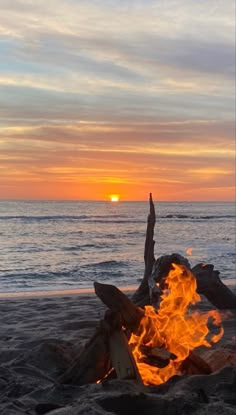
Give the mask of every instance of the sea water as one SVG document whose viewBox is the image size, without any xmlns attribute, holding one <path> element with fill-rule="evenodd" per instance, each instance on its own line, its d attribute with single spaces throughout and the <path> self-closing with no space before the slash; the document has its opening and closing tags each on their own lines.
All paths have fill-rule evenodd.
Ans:
<svg viewBox="0 0 236 415">
<path fill-rule="evenodd" d="M 147 218 L 149 207 L 149 202 L 120 202 L 116 203 L 87 201 L 0 201 L 0 292 L 45 291 L 87 288 L 92 287 L 94 281 L 114 284 L 118 286 L 137 285 L 142 279 L 144 268 L 144 248 Z M 213 264 L 220 272 L 221 279 L 227 283 L 235 282 L 235 203 L 177 202 L 158 202 L 154 204 L 156 209 L 155 244 L 155 257 L 176 252 L 187 257 L 192 266 L 200 262 Z"/>
</svg>

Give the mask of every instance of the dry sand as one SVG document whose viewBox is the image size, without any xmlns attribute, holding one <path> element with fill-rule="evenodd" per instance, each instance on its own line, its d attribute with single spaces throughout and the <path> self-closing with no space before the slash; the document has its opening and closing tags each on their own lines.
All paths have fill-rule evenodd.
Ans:
<svg viewBox="0 0 236 415">
<path fill-rule="evenodd" d="M 0 298 L 0 415 L 28 414 L 33 415 L 46 413 L 52 415 L 103 415 L 107 414 L 124 415 L 180 415 L 195 414 L 199 415 L 214 414 L 236 414 L 236 345 L 235 314 L 227 313 L 224 323 L 225 333 L 219 344 L 210 350 L 200 351 L 214 371 L 211 375 L 176 376 L 163 385 L 140 388 L 129 381 L 110 380 L 103 383 L 82 386 L 62 385 L 57 383 L 58 376 L 69 366 L 75 356 L 94 332 L 98 322 L 103 316 L 105 307 L 93 293 L 71 294 L 65 293 L 58 295 L 47 295 L 41 296 Z M 207 301 L 202 301 L 202 309 L 212 308 Z"/>
</svg>

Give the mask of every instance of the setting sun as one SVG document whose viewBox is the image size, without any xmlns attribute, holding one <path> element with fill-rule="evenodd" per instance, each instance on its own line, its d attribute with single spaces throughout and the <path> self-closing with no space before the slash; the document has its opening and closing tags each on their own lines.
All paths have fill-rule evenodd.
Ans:
<svg viewBox="0 0 236 415">
<path fill-rule="evenodd" d="M 109 198 L 110 196 L 110 201 L 113 202 L 118 202 L 120 198 L 119 195 L 110 195 Z"/>
</svg>

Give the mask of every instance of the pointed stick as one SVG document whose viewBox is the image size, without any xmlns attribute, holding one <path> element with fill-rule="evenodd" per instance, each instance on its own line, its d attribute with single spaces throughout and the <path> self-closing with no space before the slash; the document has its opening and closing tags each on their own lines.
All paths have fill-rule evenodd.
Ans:
<svg viewBox="0 0 236 415">
<path fill-rule="evenodd" d="M 145 241 L 144 258 L 145 266 L 144 275 L 140 285 L 134 294 L 132 299 L 134 303 L 140 306 L 147 305 L 145 304 L 150 304 L 148 280 L 152 272 L 153 266 L 155 262 L 154 249 L 155 242 L 153 238 L 154 238 L 154 229 L 156 221 L 155 209 L 152 197 L 152 193 L 150 193 L 149 201 L 150 211 L 147 220 L 146 238 Z"/>
</svg>

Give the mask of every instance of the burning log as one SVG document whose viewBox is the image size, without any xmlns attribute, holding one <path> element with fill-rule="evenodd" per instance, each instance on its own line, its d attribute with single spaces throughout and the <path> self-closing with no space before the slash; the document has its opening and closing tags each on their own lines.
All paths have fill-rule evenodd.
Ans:
<svg viewBox="0 0 236 415">
<path fill-rule="evenodd" d="M 205 373 L 210 369 L 205 362 L 191 351 L 202 345 L 209 347 L 220 339 L 223 333 L 223 329 L 221 326 L 219 312 L 213 310 L 203 313 L 196 312 L 190 313 L 188 307 L 195 304 L 200 301 L 200 297 L 196 290 L 196 280 L 191 271 L 186 265 L 171 264 L 171 268 L 166 278 L 160 281 L 164 288 L 158 310 L 151 306 L 145 306 L 145 316 L 141 321 L 137 333 L 133 333 L 129 342 L 137 362 L 144 384 L 159 384 L 164 382 L 177 373 L 182 373 L 181 365 L 185 362 L 184 369 L 186 373 Z M 169 362 L 165 363 L 164 359 L 160 362 L 159 349 L 163 350 L 162 356 L 169 354 Z M 209 330 L 208 324 L 211 318 L 215 329 L 217 328 L 217 333 Z"/>
<path fill-rule="evenodd" d="M 143 310 L 135 305 L 127 296 L 116 287 L 112 285 L 95 282 L 94 285 L 96 295 L 100 298 L 103 303 L 112 311 L 120 313 L 123 326 L 133 331 L 138 327 L 140 321 L 144 314 Z"/>
<path fill-rule="evenodd" d="M 217 309 L 236 309 L 236 296 L 221 280 L 219 276 L 220 272 L 214 269 L 214 266 L 209 264 L 198 264 L 191 269 L 191 267 L 187 259 L 179 254 L 174 253 L 174 254 L 162 256 L 155 260 L 154 251 L 154 247 L 155 243 L 154 239 L 154 229 L 156 221 L 155 209 L 151 193 L 150 192 L 149 205 L 150 209 L 147 221 L 147 225 L 146 234 L 144 254 L 145 269 L 143 278 L 138 288 L 132 298 L 133 302 L 137 305 L 141 307 L 148 304 L 151 304 L 158 307 L 165 279 L 171 269 L 173 263 L 183 265 L 190 269 L 194 275 L 197 281 L 197 289 L 198 293 L 204 295 Z"/>
<path fill-rule="evenodd" d="M 161 348 L 142 345 L 141 348 L 142 353 L 146 356 L 142 358 L 142 362 L 143 362 L 149 365 L 158 367 L 159 368 L 163 368 L 167 366 L 169 364 L 170 360 L 175 360 L 177 356 L 174 354 L 166 350 Z"/>
<path fill-rule="evenodd" d="M 130 299 L 117 288 L 111 285 L 95 283 L 95 292 L 104 303 L 109 307 L 96 333 L 72 366 L 59 381 L 63 383 L 81 384 L 95 382 L 105 378 L 113 367 L 119 379 L 131 379 L 141 385 L 140 374 L 146 385 L 153 382 L 144 376 L 143 369 L 146 370 L 143 365 L 150 367 L 156 384 L 162 383 L 179 370 L 189 373 L 208 373 L 209 367 L 202 359 L 197 357 L 193 352 L 189 355 L 188 341 L 192 348 L 204 344 L 209 344 L 206 340 L 202 341 L 208 332 L 207 325 L 208 318 L 214 315 L 185 316 L 189 301 L 186 297 L 185 292 L 190 286 L 190 303 L 196 301 L 199 296 L 191 287 L 192 284 L 196 286 L 196 282 L 191 272 L 183 266 L 175 266 L 175 270 L 167 276 L 174 284 L 173 289 L 162 301 L 158 312 L 151 306 L 145 307 L 145 311 L 134 305 Z M 129 344 L 127 337 L 132 332 Z M 173 342 L 171 336 L 174 332 Z M 174 352 L 169 351 L 173 348 Z M 132 354 L 134 353 L 135 361 Z"/>
<path fill-rule="evenodd" d="M 143 310 L 132 303 L 127 296 L 114 286 L 95 282 L 94 285 L 96 294 L 109 309 L 106 313 L 95 334 L 91 339 L 82 352 L 75 360 L 71 367 L 61 377 L 59 381 L 66 384 L 68 383 L 81 385 L 87 383 L 94 383 L 104 378 L 113 366 L 119 378 L 132 379 L 140 383 L 140 376 L 131 352 L 129 348 L 127 338 L 122 330 L 122 326 L 131 331 L 136 330 L 144 314 Z"/>
<path fill-rule="evenodd" d="M 105 320 L 110 327 L 109 344 L 109 349 L 112 366 L 111 370 L 106 377 L 115 371 L 117 378 L 124 379 L 133 380 L 140 384 L 142 384 L 141 378 L 135 361 L 128 344 L 128 341 L 123 328 L 122 315 L 121 313 L 117 311 L 107 310 L 105 314 Z M 107 292 L 107 286 L 106 289 Z M 129 303 L 129 301 L 126 302 Z"/>
<path fill-rule="evenodd" d="M 111 335 L 109 339 L 109 347 L 112 365 L 116 373 L 118 379 L 124 379 L 133 380 L 142 385 L 142 381 L 135 361 L 131 351 L 129 347 L 127 338 L 124 331 L 120 330 L 115 330 Z"/>
<path fill-rule="evenodd" d="M 146 304 L 152 303 L 157 308 L 160 301 L 160 297 L 165 286 L 165 280 L 172 267 L 172 263 L 183 265 L 191 270 L 197 281 L 197 292 L 200 294 L 205 296 L 212 305 L 219 309 L 236 309 L 236 296 L 221 280 L 219 276 L 220 272 L 214 269 L 214 266 L 210 264 L 198 264 L 191 269 L 191 267 L 187 259 L 179 254 L 172 254 L 159 257 L 154 263 L 151 275 L 149 277 L 149 286 L 147 279 L 143 278 L 142 282 L 133 297 L 134 302 L 136 303 L 136 298 L 138 305 L 146 302 Z M 150 286 L 153 288 L 150 291 Z M 150 279 L 152 281 L 150 285 Z M 142 291 L 140 288 L 142 285 Z"/>
</svg>

